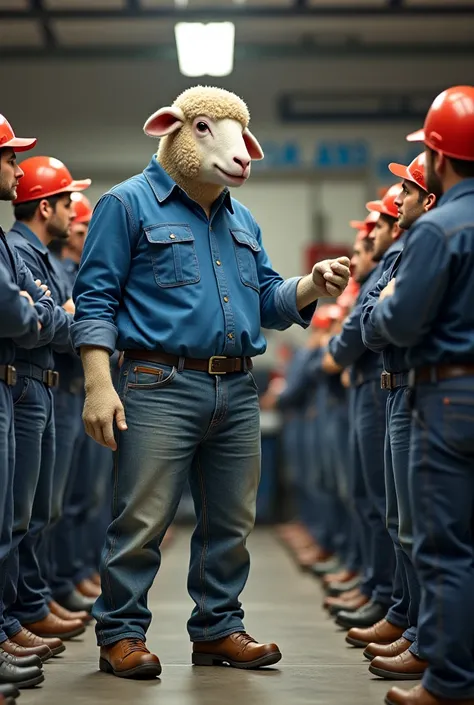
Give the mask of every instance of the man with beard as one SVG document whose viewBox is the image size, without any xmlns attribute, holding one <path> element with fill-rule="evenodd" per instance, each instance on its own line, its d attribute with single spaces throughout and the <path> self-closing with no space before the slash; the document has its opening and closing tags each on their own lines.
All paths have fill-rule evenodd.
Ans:
<svg viewBox="0 0 474 705">
<path fill-rule="evenodd" d="M 54 239 L 66 239 L 74 213 L 71 203 L 71 192 L 82 190 L 90 186 L 90 181 L 75 182 L 62 162 L 48 157 L 34 157 L 24 161 L 21 166 L 24 176 L 19 185 L 14 205 L 16 221 L 8 235 L 8 241 L 21 255 L 34 275 L 50 287 L 55 303 L 55 334 L 50 344 L 31 350 L 20 347 L 16 350 L 17 383 L 13 389 L 16 448 L 14 487 L 14 515 L 12 547 L 6 568 L 6 578 L 4 594 L 5 614 L 4 632 L 17 644 L 29 648 L 47 644 L 54 655 L 64 650 L 63 640 L 82 633 L 85 629 L 81 619 L 63 620 L 50 610 L 51 594 L 41 574 L 38 558 L 40 540 L 50 520 L 51 511 L 60 482 L 54 475 L 55 429 L 52 390 L 58 385 L 58 374 L 54 371 L 53 350 L 70 350 L 69 330 L 74 308 L 59 267 L 55 265 L 46 246 Z"/>
<path fill-rule="evenodd" d="M 351 398 L 352 452 L 352 463 L 351 492 L 358 518 L 363 564 L 363 574 L 359 593 L 350 603 L 344 600 L 331 606 L 332 614 L 337 613 L 336 623 L 349 630 L 353 627 L 370 627 L 384 617 L 392 603 L 395 563 L 393 546 L 385 526 L 385 487 L 383 473 L 386 392 L 380 389 L 381 357 L 366 348 L 362 339 L 360 318 L 364 297 L 375 285 L 385 270 L 390 268 L 400 249 L 399 242 L 398 211 L 394 201 L 400 190 L 400 185 L 393 185 L 381 201 L 368 202 L 367 207 L 369 211 L 377 211 L 379 215 L 371 234 L 374 240 L 373 261 L 378 263 L 361 288 L 356 305 L 344 324 L 342 332 L 329 341 L 327 357 L 323 362 L 323 369 L 329 373 L 335 373 L 351 366 L 351 384 L 353 391 Z"/>
<path fill-rule="evenodd" d="M 413 522 L 408 481 L 411 416 L 409 405 L 408 370 L 406 359 L 407 350 L 390 344 L 383 335 L 383 325 L 379 323 L 382 309 L 378 305 L 389 293 L 402 259 L 401 252 L 390 271 L 386 272 L 365 300 L 362 317 L 362 332 L 365 344 L 372 350 L 383 354 L 384 370 L 381 377 L 381 387 L 389 390 L 387 402 L 387 431 L 385 445 L 385 479 L 387 495 L 387 527 L 394 543 L 398 570 L 402 584 L 402 592 L 385 618 L 370 629 L 361 630 L 353 629 L 348 635 L 361 647 L 367 647 L 363 655 L 372 660 L 369 671 L 381 677 L 400 680 L 421 678 L 427 665 L 419 657 L 416 638 L 420 597 L 420 587 L 412 560 L 413 542 Z M 389 164 L 390 172 L 403 179 L 402 189 L 395 202 L 399 212 L 399 226 L 408 231 L 420 217 L 435 205 L 436 199 L 433 193 L 429 193 L 425 178 L 425 156 L 423 152 L 407 166 L 396 164 Z M 406 620 L 403 625 L 398 617 L 406 614 Z"/>
<path fill-rule="evenodd" d="M 0 685 L 12 683 L 20 687 L 31 687 L 42 682 L 44 678 L 38 653 L 29 652 L 9 642 L 3 627 L 3 606 L 1 598 L 6 560 L 10 550 L 13 519 L 13 489 L 15 462 L 15 445 L 12 392 L 16 378 L 14 363 L 16 344 L 28 348 L 43 344 L 52 338 L 54 331 L 53 302 L 44 294 L 49 294 L 46 287 L 35 281 L 22 260 L 8 245 L 3 231 L 0 227 L 0 467 L 0 575 L 2 579 L 0 583 Z M 7 120 L 0 114 L 0 201 L 11 201 L 16 198 L 18 183 L 24 174 L 16 162 L 16 151 L 26 151 L 35 147 L 36 139 L 17 138 Z M 44 646 L 46 654 L 50 649 Z"/>
<path fill-rule="evenodd" d="M 426 214 L 411 228 L 392 292 L 380 304 L 379 320 L 386 338 L 394 345 L 406 347 L 413 407 L 409 476 L 414 525 L 414 562 L 422 590 L 418 631 L 419 656 L 428 663 L 421 685 L 407 692 L 392 687 L 385 701 L 390 705 L 474 705 L 474 612 L 472 605 L 474 590 L 474 413 L 474 151 L 474 86 L 456 86 L 441 93 L 434 101 L 426 116 L 424 129 L 407 137 L 411 141 L 425 142 L 427 188 L 439 198 L 437 208 Z"/>
</svg>

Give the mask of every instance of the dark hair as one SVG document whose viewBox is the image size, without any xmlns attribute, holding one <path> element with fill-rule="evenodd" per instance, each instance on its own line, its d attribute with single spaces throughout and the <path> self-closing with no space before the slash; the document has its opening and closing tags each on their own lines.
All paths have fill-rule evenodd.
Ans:
<svg viewBox="0 0 474 705">
<path fill-rule="evenodd" d="M 42 200 L 47 200 L 53 209 L 54 211 L 58 202 L 64 194 L 58 194 L 46 198 L 46 199 L 43 198 L 18 204 L 14 206 L 14 215 L 16 220 L 26 222 L 31 221 L 35 215 L 38 207 Z"/>
<path fill-rule="evenodd" d="M 361 242 L 362 246 L 365 252 L 369 252 L 373 251 L 374 247 L 374 239 L 370 237 L 366 237 L 361 240 Z"/>
<path fill-rule="evenodd" d="M 392 228 L 398 222 L 398 218 L 397 218 L 383 213 L 379 215 L 380 219 L 387 223 Z"/>
<path fill-rule="evenodd" d="M 446 157 L 450 163 L 455 173 L 460 177 L 464 179 L 470 178 L 474 178 L 474 161 L 463 160 L 455 158 L 450 157 Z M 430 148 L 430 152 L 433 159 L 437 151 Z"/>
</svg>

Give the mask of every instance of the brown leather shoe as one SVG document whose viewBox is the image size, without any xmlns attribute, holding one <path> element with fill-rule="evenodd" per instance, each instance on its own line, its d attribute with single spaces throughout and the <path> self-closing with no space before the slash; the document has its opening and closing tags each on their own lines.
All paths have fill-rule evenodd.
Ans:
<svg viewBox="0 0 474 705">
<path fill-rule="evenodd" d="M 417 657 L 408 650 L 399 655 L 391 658 L 386 658 L 379 656 L 375 657 L 370 663 L 369 670 L 373 675 L 390 680 L 416 680 L 421 679 L 428 666 L 428 663 Z"/>
<path fill-rule="evenodd" d="M 79 620 L 86 624 L 90 623 L 93 619 L 91 615 L 88 612 L 84 611 L 73 612 L 66 609 L 61 606 L 55 601 L 51 601 L 48 606 L 51 613 L 62 620 L 68 621 L 75 620 Z"/>
<path fill-rule="evenodd" d="M 346 569 L 344 569 L 336 573 L 331 573 L 324 575 L 322 581 L 325 586 L 329 585 L 331 583 L 344 583 L 349 581 L 357 577 L 357 573 Z"/>
<path fill-rule="evenodd" d="M 43 638 L 57 638 L 66 641 L 85 633 L 85 626 L 81 620 L 63 620 L 50 612 L 45 619 L 31 624 L 25 624 L 25 627 L 34 634 Z"/>
<path fill-rule="evenodd" d="M 22 626 L 22 630 L 10 638 L 10 640 L 19 645 L 27 648 L 47 645 L 52 652 L 53 656 L 56 656 L 64 652 L 66 648 L 60 638 L 42 638 L 34 634 Z"/>
<path fill-rule="evenodd" d="M 370 643 L 366 648 L 363 653 L 366 658 L 370 660 L 378 656 L 386 658 L 392 658 L 401 654 L 408 650 L 413 643 L 403 637 L 401 637 L 392 643 L 383 645 L 383 644 Z"/>
<path fill-rule="evenodd" d="M 99 587 L 101 587 L 101 579 L 99 573 L 94 573 L 90 578 L 90 579 L 93 583 Z"/>
<path fill-rule="evenodd" d="M 385 699 L 386 705 L 474 705 L 474 698 L 458 700 L 440 698 L 427 691 L 423 686 L 419 685 L 408 691 L 402 690 L 395 687 L 390 689 Z"/>
<path fill-rule="evenodd" d="M 345 592 L 338 596 L 328 596 L 324 598 L 323 603 L 323 607 L 327 609 L 332 605 L 336 605 L 345 604 L 363 595 L 358 587 L 352 590 Z"/>
<path fill-rule="evenodd" d="M 334 554 L 332 554 L 314 545 L 307 548 L 299 549 L 296 553 L 296 560 L 299 566 L 303 570 L 308 570 L 315 564 L 321 561 L 325 561 L 333 557 Z"/>
<path fill-rule="evenodd" d="M 369 602 L 370 598 L 360 593 L 357 597 L 350 600 L 340 601 L 329 605 L 329 611 L 331 615 L 336 616 L 339 612 L 343 611 L 348 612 L 355 612 Z"/>
<path fill-rule="evenodd" d="M 76 588 L 83 596 L 91 598 L 98 598 L 101 593 L 101 588 L 93 583 L 91 580 L 85 579 L 76 585 Z"/>
<path fill-rule="evenodd" d="M 0 648 L 7 653 L 19 658 L 31 656 L 39 656 L 42 661 L 44 662 L 51 658 L 53 654 L 49 647 L 45 645 L 39 645 L 35 647 L 24 647 L 8 639 L 8 640 L 1 643 Z"/>
<path fill-rule="evenodd" d="M 193 646 L 192 661 L 193 665 L 204 666 L 222 665 L 226 663 L 235 668 L 246 669 L 254 669 L 275 664 L 280 661 L 282 656 L 277 644 L 259 644 L 245 632 L 237 632 L 218 640 L 203 642 L 195 642 Z"/>
<path fill-rule="evenodd" d="M 393 625 L 384 618 L 371 627 L 367 628 L 351 628 L 346 637 L 346 642 L 351 645 L 357 647 L 366 647 L 369 643 L 390 644 L 401 637 L 405 631 L 405 629 Z"/>
<path fill-rule="evenodd" d="M 110 645 L 101 647 L 100 652 L 100 656 L 99 667 L 101 671 L 123 678 L 142 679 L 155 678 L 159 676 L 162 670 L 160 662 L 157 656 L 149 652 L 143 640 L 136 638 L 127 638 Z"/>
</svg>

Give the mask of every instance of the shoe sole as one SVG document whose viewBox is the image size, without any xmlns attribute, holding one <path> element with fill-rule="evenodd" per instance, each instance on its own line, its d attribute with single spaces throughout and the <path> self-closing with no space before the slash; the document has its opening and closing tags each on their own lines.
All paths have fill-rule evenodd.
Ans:
<svg viewBox="0 0 474 705">
<path fill-rule="evenodd" d="M 375 657 L 375 656 L 371 654 L 365 650 L 364 649 L 363 655 L 367 660 L 372 661 Z"/>
<path fill-rule="evenodd" d="M 373 622 L 367 623 L 358 623 L 354 624 L 344 620 L 340 620 L 338 615 L 336 619 L 336 624 L 345 630 L 349 630 L 353 628 L 358 628 L 363 629 L 372 627 L 374 624 Z M 363 645 L 367 647 L 367 644 Z"/>
<path fill-rule="evenodd" d="M 358 640 L 352 637 L 346 636 L 345 641 L 352 646 L 356 647 L 357 648 L 366 648 L 370 642 Z"/>
<path fill-rule="evenodd" d="M 42 672 L 41 675 L 23 682 L 16 683 L 14 684 L 19 690 L 32 688 L 44 682 L 45 678 L 44 674 Z"/>
<path fill-rule="evenodd" d="M 63 653 L 66 649 L 65 645 L 61 644 L 60 646 L 54 648 L 50 647 L 49 647 L 51 651 L 53 657 L 57 656 Z M 46 660 L 52 657 L 48 656 Z"/>
<path fill-rule="evenodd" d="M 424 673 L 414 674 L 405 674 L 388 671 L 381 669 L 375 668 L 369 665 L 369 672 L 374 675 L 383 679 L 388 680 L 400 681 L 421 680 L 423 677 Z"/>
<path fill-rule="evenodd" d="M 343 611 L 348 612 L 353 612 L 357 611 L 357 608 L 348 608 L 345 606 L 328 605 L 328 610 L 330 614 L 331 615 L 335 617 L 336 616 L 341 612 Z"/>
<path fill-rule="evenodd" d="M 38 633 L 37 636 L 44 639 L 53 638 L 58 638 L 63 641 L 67 641 L 72 639 L 85 633 L 87 627 L 83 626 L 72 631 L 64 634 L 58 633 L 49 634 L 41 633 L 43 634 Z"/>
<path fill-rule="evenodd" d="M 99 667 L 100 671 L 113 675 L 120 678 L 141 679 L 152 679 L 161 675 L 162 669 L 161 664 L 147 664 L 123 671 L 116 671 L 107 660 L 101 658 L 99 662 Z"/>
<path fill-rule="evenodd" d="M 273 665 L 277 663 L 281 660 L 282 656 L 280 652 L 276 652 L 262 657 L 250 662 L 240 662 L 231 660 L 231 659 L 214 654 L 198 653 L 192 653 L 192 664 L 196 666 L 222 666 L 227 665 L 234 668 L 251 670 Z"/>
</svg>

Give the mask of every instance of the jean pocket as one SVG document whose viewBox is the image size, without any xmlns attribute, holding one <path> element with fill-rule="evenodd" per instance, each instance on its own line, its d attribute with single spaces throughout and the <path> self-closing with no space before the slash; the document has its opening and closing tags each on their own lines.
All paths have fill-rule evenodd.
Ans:
<svg viewBox="0 0 474 705">
<path fill-rule="evenodd" d="M 448 446 L 449 446 L 458 453 L 474 456 L 474 397 L 471 395 L 463 395 L 458 393 L 452 395 L 448 394 L 443 397 L 442 402 L 443 409 L 442 416 L 443 422 L 442 426 L 443 432 L 443 437 Z"/>
<path fill-rule="evenodd" d="M 243 284 L 252 288 L 259 292 L 260 290 L 256 258 L 257 254 L 261 251 L 261 247 L 255 238 L 248 231 L 237 229 L 232 229 L 231 233 L 233 237 L 234 247 L 240 278 Z"/>
<path fill-rule="evenodd" d="M 200 270 L 195 245 L 195 239 L 190 227 L 184 224 L 156 224 L 145 228 L 144 231 L 148 244 L 155 280 L 159 286 L 165 288 L 181 286 L 197 283 L 200 279 Z"/>
<path fill-rule="evenodd" d="M 128 372 L 128 377 L 127 388 L 131 389 L 152 390 L 166 386 L 172 382 L 176 375 L 177 371 L 176 367 L 147 363 L 132 362 Z"/>
<path fill-rule="evenodd" d="M 13 386 L 12 391 L 13 405 L 15 406 L 19 404 L 23 401 L 27 394 L 30 382 L 30 378 L 26 377 L 21 377 L 19 376 L 15 385 Z"/>
</svg>

